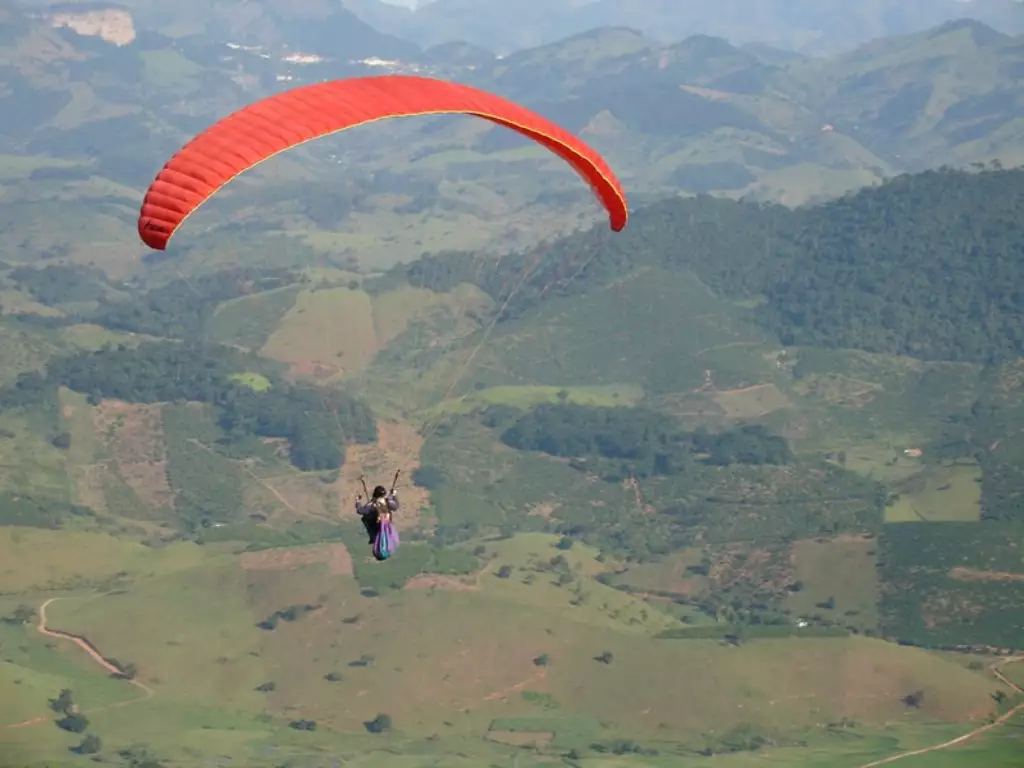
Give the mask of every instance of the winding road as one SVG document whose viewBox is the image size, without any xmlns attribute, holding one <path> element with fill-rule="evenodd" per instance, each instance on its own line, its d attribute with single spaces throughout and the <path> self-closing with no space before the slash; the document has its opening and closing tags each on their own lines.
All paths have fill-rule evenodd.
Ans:
<svg viewBox="0 0 1024 768">
<path fill-rule="evenodd" d="M 47 627 L 46 609 L 54 602 L 61 599 L 74 599 L 72 598 L 50 598 L 41 604 L 38 614 L 37 632 L 44 636 L 71 641 L 83 650 L 95 662 L 111 674 L 119 675 L 121 671 L 100 654 L 94 647 L 80 637 Z M 127 683 L 142 691 L 142 696 L 86 710 L 82 714 L 90 714 L 138 703 L 152 697 L 155 691 L 144 683 L 136 679 L 121 678 Z M 21 728 L 51 721 L 50 717 L 45 715 L 17 723 L 0 726 L 0 730 Z"/>
<path fill-rule="evenodd" d="M 879 760 L 864 764 L 857 768 L 873 768 L 895 762 L 902 759 L 934 752 L 960 745 L 972 740 L 986 732 L 1004 724 L 1020 713 L 1024 712 L 1024 702 L 1022 702 L 993 721 L 955 738 L 937 745 L 901 753 Z M 993 675 L 999 680 L 1019 694 L 1024 694 L 1024 689 L 1019 686 L 1004 675 L 1002 668 L 1007 665 L 1024 661 L 1024 656 L 1015 656 L 1001 659 L 993 663 L 989 668 Z"/>
<path fill-rule="evenodd" d="M 858 768 L 875 768 L 907 758 L 935 752 L 964 744 L 987 732 L 1003 725 L 1024 710 L 1023 701 L 994 720 L 958 737 L 933 746 L 904 752 L 858 766 Z M 83 650 L 97 664 L 111 674 L 119 674 L 120 670 L 112 664 L 90 644 L 80 637 L 47 627 L 46 609 L 55 601 L 68 598 L 50 598 L 41 604 L 36 629 L 40 635 L 71 641 Z M 151 687 L 136 679 L 124 679 L 142 692 L 142 696 L 87 710 L 86 714 L 122 707 L 148 700 L 156 693 Z M 988 667 L 995 678 L 1019 694 L 1024 695 L 1024 689 L 1008 678 L 1001 670 L 1007 665 L 1024 662 L 1024 655 L 999 659 Z M 17 723 L 0 726 L 0 730 L 18 729 L 50 721 L 50 717 L 45 715 Z M 490 700 L 501 697 L 506 691 L 492 694 L 484 700 Z M 511 690 L 520 689 L 533 678 L 515 686 Z"/>
</svg>

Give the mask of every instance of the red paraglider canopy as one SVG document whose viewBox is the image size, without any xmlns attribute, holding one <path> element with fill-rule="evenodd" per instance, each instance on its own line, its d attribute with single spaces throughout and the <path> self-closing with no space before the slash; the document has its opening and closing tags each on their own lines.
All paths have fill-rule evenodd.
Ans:
<svg viewBox="0 0 1024 768">
<path fill-rule="evenodd" d="M 196 136 L 168 161 L 146 192 L 138 220 L 139 236 L 150 247 L 161 251 L 184 220 L 218 190 L 241 173 L 275 155 L 303 143 L 354 126 L 393 117 L 463 114 L 479 117 L 514 130 L 543 145 L 570 164 L 586 181 L 607 211 L 612 230 L 621 231 L 628 221 L 628 205 L 622 187 L 602 156 L 571 133 L 531 111 L 505 99 L 469 86 L 418 76 L 390 75 L 332 81 L 300 87 L 260 100 L 224 118 Z"/>
</svg>

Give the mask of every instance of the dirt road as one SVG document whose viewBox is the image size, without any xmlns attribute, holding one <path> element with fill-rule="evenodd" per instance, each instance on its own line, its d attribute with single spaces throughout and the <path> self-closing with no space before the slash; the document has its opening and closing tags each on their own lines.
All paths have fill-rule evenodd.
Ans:
<svg viewBox="0 0 1024 768">
<path fill-rule="evenodd" d="M 859 768 L 873 768 L 895 762 L 905 758 L 926 754 L 957 746 L 968 742 L 987 732 L 1004 724 L 1020 713 L 1024 712 L 1024 701 L 993 721 L 958 737 L 934 746 L 901 753 L 859 766 Z M 1005 676 L 1002 671 L 1003 666 L 1024 661 L 1024 656 L 1016 656 L 999 660 L 990 665 L 990 670 L 997 679 L 1020 694 L 1024 694 L 1024 690 Z"/>
<path fill-rule="evenodd" d="M 40 635 L 71 641 L 80 648 L 95 662 L 110 674 L 118 675 L 122 672 L 101 655 L 96 648 L 81 638 L 74 635 L 47 627 L 46 609 L 56 600 L 69 598 L 50 598 L 41 604 L 38 613 L 37 631 Z M 143 692 L 142 696 L 87 710 L 82 714 L 89 714 L 134 704 L 151 698 L 155 693 L 153 689 L 137 679 L 125 679 L 125 682 L 137 688 Z M 40 716 L 23 722 L 0 726 L 0 730 L 21 728 L 50 721 L 50 716 Z"/>
</svg>

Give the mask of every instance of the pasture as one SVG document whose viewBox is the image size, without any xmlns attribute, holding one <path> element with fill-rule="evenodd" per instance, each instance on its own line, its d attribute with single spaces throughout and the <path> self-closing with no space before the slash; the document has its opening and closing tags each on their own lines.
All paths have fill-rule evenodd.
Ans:
<svg viewBox="0 0 1024 768">
<path fill-rule="evenodd" d="M 893 491 L 897 496 L 896 500 L 885 509 L 885 519 L 887 523 L 921 522 L 979 522 L 981 511 L 981 469 L 975 465 L 956 464 L 948 466 L 931 466 L 893 486 Z"/>
<path fill-rule="evenodd" d="M 866 755 L 884 755 L 901 746 L 933 743 L 991 712 L 993 682 L 934 654 L 860 637 L 753 640 L 736 649 L 712 640 L 657 640 L 650 635 L 673 621 L 638 600 L 592 580 L 606 567 L 589 547 L 556 548 L 557 537 L 538 533 L 482 542 L 485 569 L 469 577 L 420 577 L 399 591 L 369 598 L 328 550 L 284 549 L 237 556 L 211 546 L 173 545 L 155 562 L 149 549 L 93 534 L 78 534 L 79 572 L 103 575 L 100 564 L 128 572 L 112 593 L 55 601 L 47 611 L 51 626 L 87 636 L 105 655 L 138 665 L 138 680 L 153 689 L 153 697 L 103 711 L 105 705 L 138 697 L 139 692 L 98 672 L 80 650 L 63 641 L 43 643 L 30 626 L 0 628 L 3 651 L 23 647 L 0 668 L 0 686 L 17 694 L 4 700 L 8 722 L 46 714 L 45 698 L 65 686 L 79 692 L 95 733 L 112 749 L 143 745 L 172 766 L 214 755 L 245 757 L 251 764 L 325 748 L 338 755 L 362 753 L 370 765 L 458 765 L 452 754 L 504 766 L 519 742 L 538 741 L 535 766 L 573 749 L 591 766 L 618 758 L 593 752 L 592 746 L 628 739 L 653 752 L 630 765 L 685 765 L 704 744 L 748 734 L 767 736 L 784 748 L 722 757 L 738 767 L 763 761 L 812 766 L 831 754 L 835 765 L 855 766 Z M 78 742 L 47 723 L 0 734 L 1 744 L 39 759 Z M 368 735 L 363 724 L 382 712 L 393 718 L 392 734 Z M 302 734 L 283 727 L 296 718 L 316 720 L 318 732 Z M 908 710 L 899 699 L 913 689 L 926 691 L 920 710 Z M 853 720 L 852 741 L 820 724 Z M 61 559 L 57 551 L 37 576 L 22 583 L 43 582 Z M 135 551 L 148 553 L 143 566 L 128 566 Z M 291 617 L 263 628 L 256 625 L 282 613 Z M 805 749 L 784 746 L 789 740 L 809 742 Z"/>
<path fill-rule="evenodd" d="M 859 536 L 844 536 L 831 540 L 806 540 L 795 542 L 792 548 L 795 578 L 803 588 L 789 596 L 787 606 L 796 615 L 826 614 L 832 617 L 843 617 L 846 625 L 864 629 L 876 630 L 878 622 L 876 605 L 878 597 L 879 585 L 876 565 L 878 544 L 875 539 Z"/>
</svg>

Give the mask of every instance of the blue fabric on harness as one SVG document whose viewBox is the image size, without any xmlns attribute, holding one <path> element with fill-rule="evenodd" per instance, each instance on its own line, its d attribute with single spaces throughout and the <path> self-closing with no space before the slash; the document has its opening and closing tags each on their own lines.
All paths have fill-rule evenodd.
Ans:
<svg viewBox="0 0 1024 768">
<path fill-rule="evenodd" d="M 381 523 L 378 531 L 373 542 L 372 549 L 373 556 L 379 561 L 387 560 L 398 547 L 399 541 L 398 532 L 391 521 L 388 520 Z"/>
</svg>

